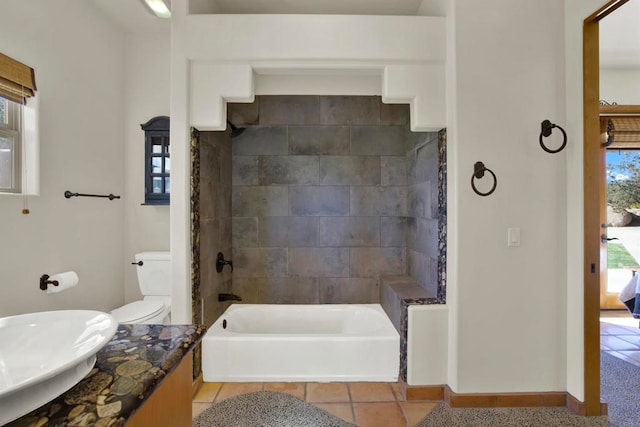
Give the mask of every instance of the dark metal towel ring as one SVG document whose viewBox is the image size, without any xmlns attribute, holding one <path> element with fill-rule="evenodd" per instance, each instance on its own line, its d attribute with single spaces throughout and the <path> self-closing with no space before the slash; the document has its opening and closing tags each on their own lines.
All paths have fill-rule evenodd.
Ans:
<svg viewBox="0 0 640 427">
<path fill-rule="evenodd" d="M 474 172 L 471 178 L 471 184 L 473 191 L 477 194 L 481 196 L 488 196 L 494 192 L 497 186 L 497 178 L 493 171 L 485 167 L 482 162 L 476 162 L 474 165 Z M 476 188 L 474 180 L 483 178 L 485 172 L 489 172 L 493 179 L 493 186 L 488 192 L 484 193 L 480 191 Z"/>
<path fill-rule="evenodd" d="M 563 128 L 557 125 L 552 123 L 548 120 L 544 120 L 541 124 L 541 132 L 539 138 L 539 142 L 541 147 L 545 152 L 550 153 L 558 153 L 564 149 L 567 143 L 567 135 Z M 563 142 L 561 146 L 556 150 L 552 150 L 546 147 L 543 141 L 543 137 L 550 137 L 553 128 L 558 128 L 562 132 L 563 136 Z"/>
</svg>

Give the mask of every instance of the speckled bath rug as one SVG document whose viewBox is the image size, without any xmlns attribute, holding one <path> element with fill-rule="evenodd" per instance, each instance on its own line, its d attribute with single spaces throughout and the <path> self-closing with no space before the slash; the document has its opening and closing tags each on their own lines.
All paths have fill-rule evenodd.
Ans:
<svg viewBox="0 0 640 427">
<path fill-rule="evenodd" d="M 213 405 L 195 418 L 192 423 L 192 427 L 354 427 L 354 424 L 349 423 L 329 413 L 288 394 L 268 391 L 258 391 L 229 398 Z"/>
<path fill-rule="evenodd" d="M 601 352 L 601 397 L 603 401 L 607 402 L 608 406 L 609 419 L 611 427 L 635 427 L 640 426 L 640 396 L 638 392 L 638 388 L 640 383 L 640 367 L 622 360 L 605 352 Z"/>
<path fill-rule="evenodd" d="M 640 426 L 640 398 L 637 390 L 640 383 L 640 367 L 624 361 L 601 351 L 601 397 L 608 405 L 608 417 L 583 417 L 572 414 L 565 408 L 468 408 L 452 409 L 442 402 L 415 427 L 493 427 L 498 426 L 529 427 L 554 427 L 559 426 L 574 427 L 636 427 Z"/>
<path fill-rule="evenodd" d="M 450 408 L 446 403 L 440 403 L 415 427 L 541 427 L 605 427 L 609 425 L 607 416 L 597 417 L 584 417 L 572 414 L 564 407 L 551 408 L 547 407 L 541 408 Z"/>
</svg>

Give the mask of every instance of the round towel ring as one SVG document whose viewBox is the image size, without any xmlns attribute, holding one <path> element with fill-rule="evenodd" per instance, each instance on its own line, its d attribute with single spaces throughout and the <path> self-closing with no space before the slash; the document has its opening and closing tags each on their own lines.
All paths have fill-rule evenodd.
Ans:
<svg viewBox="0 0 640 427">
<path fill-rule="evenodd" d="M 477 194 L 481 196 L 488 196 L 492 194 L 495 190 L 497 186 L 497 178 L 494 172 L 490 169 L 486 168 L 482 162 L 476 162 L 474 165 L 474 172 L 471 178 L 471 184 L 473 191 Z M 474 180 L 483 178 L 485 171 L 490 173 L 493 179 L 493 183 L 492 187 L 489 191 L 484 193 L 480 191 L 476 188 Z"/>
<path fill-rule="evenodd" d="M 548 120 L 544 120 L 541 124 L 541 132 L 539 138 L 539 142 L 541 147 L 545 152 L 553 154 L 562 151 L 565 147 L 567 143 L 567 135 L 563 128 L 557 125 L 552 123 Z M 553 128 L 558 128 L 562 132 L 563 138 L 563 142 L 561 146 L 557 149 L 553 150 L 546 147 L 543 141 L 543 137 L 547 137 L 551 135 Z"/>
</svg>

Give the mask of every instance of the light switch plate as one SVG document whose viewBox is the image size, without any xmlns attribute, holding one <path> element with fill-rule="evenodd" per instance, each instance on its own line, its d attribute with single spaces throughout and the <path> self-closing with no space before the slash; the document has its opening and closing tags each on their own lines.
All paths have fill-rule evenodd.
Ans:
<svg viewBox="0 0 640 427">
<path fill-rule="evenodd" d="M 508 228 L 508 246 L 511 247 L 517 247 L 521 245 L 521 235 L 520 228 Z"/>
</svg>

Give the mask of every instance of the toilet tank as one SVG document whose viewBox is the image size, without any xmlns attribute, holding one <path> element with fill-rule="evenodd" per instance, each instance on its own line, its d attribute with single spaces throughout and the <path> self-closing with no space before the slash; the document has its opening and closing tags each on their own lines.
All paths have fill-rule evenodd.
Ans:
<svg viewBox="0 0 640 427">
<path fill-rule="evenodd" d="M 142 265 L 138 264 L 136 267 L 139 287 L 143 296 L 171 296 L 171 272 L 170 251 L 163 251 L 161 252 L 143 252 L 135 255 L 135 260 L 137 263 L 142 262 Z"/>
</svg>

